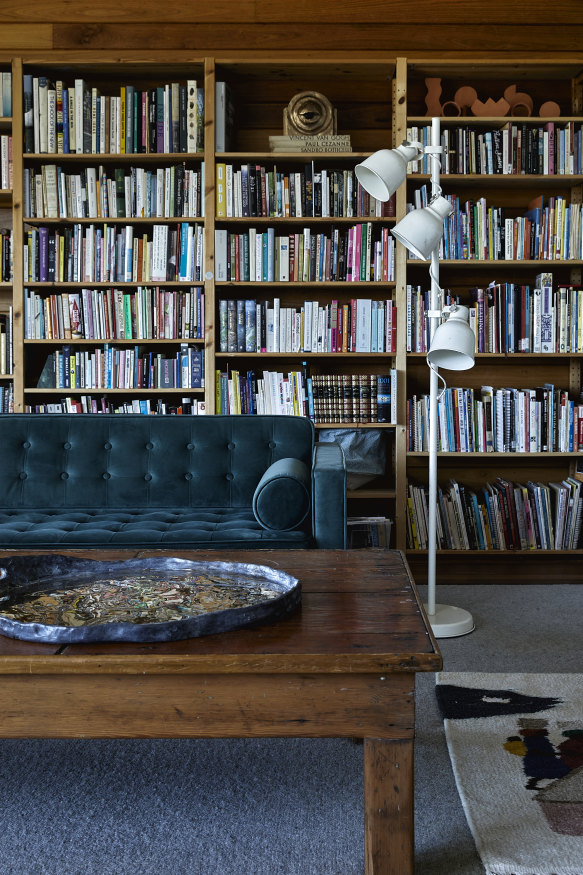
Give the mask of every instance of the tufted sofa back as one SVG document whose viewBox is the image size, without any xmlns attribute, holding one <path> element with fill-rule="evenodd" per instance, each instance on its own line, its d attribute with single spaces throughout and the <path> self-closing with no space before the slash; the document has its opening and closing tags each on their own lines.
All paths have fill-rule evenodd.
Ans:
<svg viewBox="0 0 583 875">
<path fill-rule="evenodd" d="M 280 458 L 293 457 L 301 459 L 311 470 L 315 428 L 308 419 L 297 417 L 258 416 L 168 416 L 71 414 L 0 415 L 0 508 L 187 507 L 250 507 L 255 488 L 266 469 Z"/>
</svg>

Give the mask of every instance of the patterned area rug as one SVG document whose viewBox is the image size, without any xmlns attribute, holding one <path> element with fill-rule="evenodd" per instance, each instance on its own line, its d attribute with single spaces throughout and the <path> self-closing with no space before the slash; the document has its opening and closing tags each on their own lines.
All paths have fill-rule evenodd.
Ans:
<svg viewBox="0 0 583 875">
<path fill-rule="evenodd" d="M 487 875 L 583 875 L 583 674 L 501 674 L 445 672 L 438 674 L 436 692 L 444 720 L 447 741 L 458 789 L 473 836 Z"/>
</svg>

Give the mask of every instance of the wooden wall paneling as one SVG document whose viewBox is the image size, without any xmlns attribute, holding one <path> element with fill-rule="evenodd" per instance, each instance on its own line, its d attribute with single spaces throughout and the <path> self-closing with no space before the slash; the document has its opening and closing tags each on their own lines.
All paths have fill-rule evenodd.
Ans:
<svg viewBox="0 0 583 875">
<path fill-rule="evenodd" d="M 282 23 L 297 22 L 308 24 L 319 22 L 329 25 L 330 21 L 353 25 L 360 22 L 394 24 L 444 23 L 458 25 L 462 22 L 472 26 L 484 24 L 484 8 L 472 0 L 457 0 L 453 3 L 442 0 L 419 0 L 412 6 L 389 0 L 370 0 L 365 5 L 358 0 L 321 0 L 316 4 L 311 0 L 294 0 L 293 4 L 277 0 L 214 0 L 213 4 L 200 0 L 176 0 L 163 8 L 163 20 L 170 22 L 251 22 Z M 153 0 L 124 0 L 123 5 L 116 0 L 95 0 L 91 4 L 66 0 L 46 0 L 40 5 L 37 0 L 21 0 L 1 11 L 4 21 L 18 22 L 59 20 L 72 22 L 103 21 L 109 22 L 160 21 L 161 5 Z M 551 21 L 559 25 L 583 23 L 583 10 L 578 0 L 561 0 L 550 5 L 544 0 L 531 0 L 528 6 L 528 25 L 544 25 Z M 524 4 L 492 0 L 488 5 L 488 23 L 492 28 L 502 24 L 520 24 L 524 22 Z"/>
</svg>

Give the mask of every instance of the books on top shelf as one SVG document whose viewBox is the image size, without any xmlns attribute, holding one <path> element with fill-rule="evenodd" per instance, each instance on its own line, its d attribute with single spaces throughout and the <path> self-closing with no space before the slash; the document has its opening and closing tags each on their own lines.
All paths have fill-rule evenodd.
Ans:
<svg viewBox="0 0 583 875">
<path fill-rule="evenodd" d="M 443 174 L 521 175 L 528 174 L 551 175 L 575 175 L 583 173 L 583 124 L 574 121 L 537 123 L 515 119 L 511 121 L 504 121 L 501 127 L 484 131 L 465 125 L 444 128 L 441 132 L 441 144 L 444 150 L 441 159 L 441 170 Z M 431 126 L 415 126 L 408 128 L 407 139 L 420 141 L 425 146 L 431 144 Z M 429 156 L 425 155 L 412 168 L 412 173 L 431 173 Z"/>
<path fill-rule="evenodd" d="M 385 374 L 315 374 L 311 376 L 305 368 L 301 371 L 282 372 L 249 370 L 245 373 L 232 369 L 216 371 L 216 411 L 222 414 L 266 414 L 307 416 L 316 423 L 396 423 L 396 370 L 392 369 Z"/>
<path fill-rule="evenodd" d="M 514 482 L 498 477 L 476 489 L 467 487 L 452 478 L 446 488 L 438 487 L 436 515 L 438 548 L 446 550 L 478 550 L 482 551 L 511 550 L 575 550 L 581 545 L 581 524 L 583 513 L 583 484 L 570 476 L 559 482 L 542 483 L 530 480 L 524 483 Z M 408 487 L 407 512 L 409 546 L 414 549 L 428 549 L 428 490 L 423 486 L 410 483 Z"/>
<path fill-rule="evenodd" d="M 480 390 L 450 386 L 444 390 L 438 401 L 438 451 L 445 452 L 506 453 L 583 452 L 583 399 L 569 399 L 569 393 L 550 384 L 533 388 L 497 388 L 483 385 Z M 428 395 L 414 396 L 407 401 L 408 417 L 408 449 L 415 452 L 428 451 L 429 406 L 430 400 Z"/>
<path fill-rule="evenodd" d="M 352 152 L 351 137 L 347 134 L 323 134 L 319 135 L 269 135 L 270 151 L 275 152 L 298 152 L 302 153 L 317 152 Z"/>
<path fill-rule="evenodd" d="M 25 153 L 70 154 L 193 153 L 204 150 L 204 88 L 194 80 L 161 84 L 142 90 L 132 85 L 121 85 L 117 94 L 104 94 L 80 77 L 68 81 L 25 73 L 23 78 L 24 142 Z"/>
<path fill-rule="evenodd" d="M 269 301 L 258 302 L 250 299 L 219 299 L 219 352 L 281 352 L 346 353 L 351 352 L 392 354 L 396 352 L 397 315 L 393 300 L 352 299 L 346 305 L 336 300 L 321 305 L 318 301 L 306 301 L 299 307 L 282 306 L 280 297 Z"/>
</svg>

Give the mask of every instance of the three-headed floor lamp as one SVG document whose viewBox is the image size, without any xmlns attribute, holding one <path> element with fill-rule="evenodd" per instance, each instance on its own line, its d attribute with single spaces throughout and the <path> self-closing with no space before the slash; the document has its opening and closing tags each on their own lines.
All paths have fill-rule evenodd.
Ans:
<svg viewBox="0 0 583 875">
<path fill-rule="evenodd" d="M 474 630 L 473 616 L 467 611 L 450 605 L 436 604 L 437 471 L 438 421 L 438 369 L 465 370 L 474 365 L 475 337 L 469 323 L 469 313 L 466 307 L 454 305 L 440 309 L 442 298 L 439 283 L 439 245 L 444 232 L 444 221 L 452 212 L 451 204 L 441 195 L 440 180 L 440 118 L 432 118 L 431 146 L 406 142 L 392 150 L 380 150 L 355 167 L 355 173 L 360 183 L 369 194 L 382 201 L 388 200 L 406 178 L 408 163 L 427 154 L 431 160 L 431 199 L 427 206 L 407 213 L 392 229 L 393 236 L 415 255 L 425 260 L 430 259 L 430 301 L 427 315 L 429 322 L 429 350 L 426 358 L 430 371 L 428 534 L 428 598 L 425 607 L 434 634 L 437 638 L 454 637 L 466 634 Z"/>
</svg>

